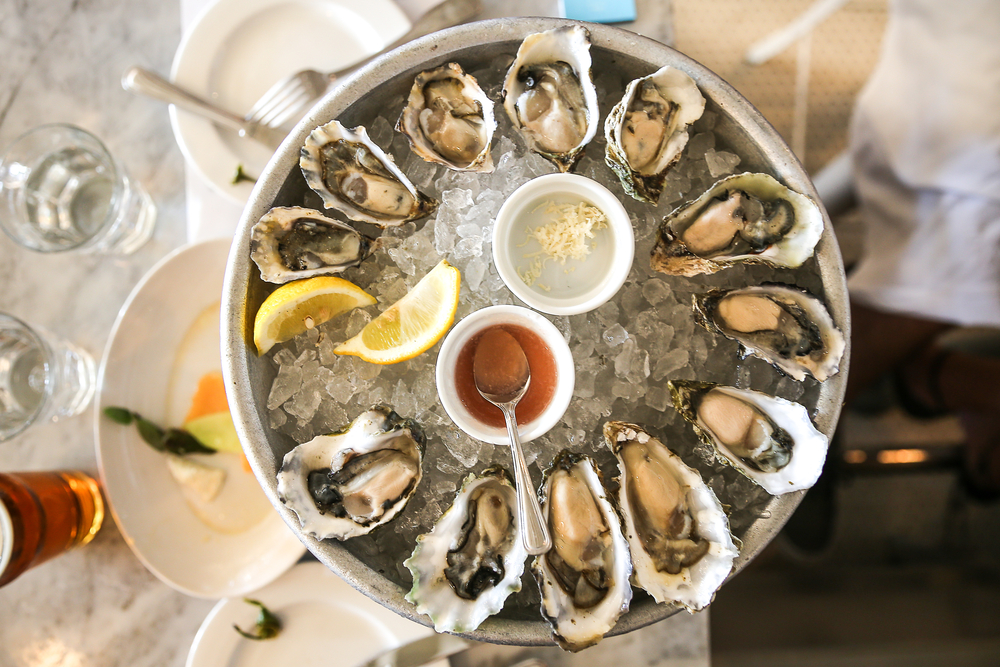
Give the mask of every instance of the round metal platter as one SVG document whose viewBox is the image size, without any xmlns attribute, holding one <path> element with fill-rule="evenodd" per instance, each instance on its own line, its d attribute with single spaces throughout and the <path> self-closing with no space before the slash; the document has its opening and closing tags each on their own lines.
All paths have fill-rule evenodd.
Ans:
<svg viewBox="0 0 1000 667">
<path fill-rule="evenodd" d="M 404 599 L 409 583 L 396 580 L 396 567 L 380 566 L 360 537 L 346 542 L 320 541 L 302 533 L 295 515 L 276 498 L 276 475 L 282 456 L 297 443 L 268 427 L 266 401 L 276 370 L 267 358 L 258 358 L 252 340 L 253 319 L 260 304 L 275 286 L 262 282 L 249 254 L 251 226 L 272 206 L 301 205 L 308 189 L 298 166 L 300 148 L 312 128 L 337 118 L 347 127 L 366 124 L 379 114 L 397 116 L 417 72 L 456 60 L 469 72 L 496 63 L 505 70 L 526 35 L 573 23 L 560 19 L 518 18 L 485 21 L 457 27 L 417 40 L 369 64 L 322 100 L 286 139 L 259 180 L 245 210 L 229 259 L 223 296 L 223 359 L 236 424 L 248 459 L 265 492 L 284 519 L 317 558 L 362 593 L 402 615 L 429 626 L 429 620 Z M 741 157 L 740 170 L 768 172 L 794 190 L 819 201 L 807 174 L 774 129 L 739 93 L 706 68 L 665 45 L 617 28 L 589 23 L 595 75 L 604 68 L 616 68 L 625 82 L 669 65 L 686 72 L 696 81 L 718 119 L 714 129 L 719 144 Z M 520 608 L 509 604 L 467 636 L 482 641 L 522 645 L 552 645 L 551 630 L 536 608 Z M 834 319 L 849 340 L 850 332 L 844 271 L 836 241 L 824 211 L 825 230 L 814 257 L 801 270 L 813 272 L 822 283 L 823 294 Z M 777 533 L 802 499 L 802 491 L 771 498 L 764 509 L 735 535 L 743 543 L 731 576 L 743 569 Z M 831 436 L 840 413 L 850 350 L 841 362 L 841 372 L 813 389 L 807 405 L 818 429 Z M 675 607 L 657 604 L 638 589 L 629 611 L 621 617 L 609 636 L 632 631 L 676 613 Z M 387 555 L 400 561 L 410 554 Z M 635 261 L 649 261 L 638 254 Z"/>
</svg>

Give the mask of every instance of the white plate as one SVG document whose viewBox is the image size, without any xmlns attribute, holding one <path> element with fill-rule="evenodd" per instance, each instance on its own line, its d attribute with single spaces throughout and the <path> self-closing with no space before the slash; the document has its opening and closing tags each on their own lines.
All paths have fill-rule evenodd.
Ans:
<svg viewBox="0 0 1000 667">
<path fill-rule="evenodd" d="M 220 498 L 197 510 L 213 524 L 201 520 L 167 470 L 165 455 L 143 443 L 134 426 L 125 427 L 110 421 L 100 412 L 109 405 L 129 408 L 165 427 L 181 424 L 198 378 L 204 373 L 221 368 L 218 312 L 229 241 L 220 239 L 181 248 L 160 261 L 138 284 L 123 307 L 114 326 L 102 361 L 95 424 L 98 466 L 115 521 L 133 552 L 153 574 L 175 589 L 196 597 L 219 598 L 244 594 L 271 582 L 299 559 L 305 549 L 270 504 L 251 473 L 242 470 L 237 454 L 206 455 L 205 461 L 230 468 Z"/>
<path fill-rule="evenodd" d="M 306 562 L 296 566 L 278 580 L 252 595 L 280 618 L 283 628 L 278 637 L 265 641 L 246 640 L 236 633 L 233 624 L 250 631 L 257 618 L 258 609 L 238 598 L 220 601 L 207 616 L 196 636 L 188 656 L 187 667 L 271 667 L 275 665 L 292 665 L 299 667 L 353 666 L 373 657 L 380 652 L 434 633 L 430 629 L 399 616 L 357 592 L 318 562 Z"/>
<path fill-rule="evenodd" d="M 218 0 L 203 11 L 181 41 L 174 58 L 171 77 L 179 85 L 238 114 L 246 113 L 261 95 L 280 79 L 302 69 L 332 71 L 347 66 L 381 50 L 404 34 L 412 25 L 393 0 Z M 244 204 L 252 191 L 253 182 L 231 183 L 239 163 L 250 176 L 259 176 L 273 153 L 268 148 L 199 117 L 171 106 L 169 112 L 174 135 L 188 163 L 217 191 L 238 204 Z"/>
</svg>

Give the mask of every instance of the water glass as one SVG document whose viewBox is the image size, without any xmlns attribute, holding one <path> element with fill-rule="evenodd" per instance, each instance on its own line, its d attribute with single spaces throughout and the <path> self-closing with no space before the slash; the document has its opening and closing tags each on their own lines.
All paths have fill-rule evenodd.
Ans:
<svg viewBox="0 0 1000 667">
<path fill-rule="evenodd" d="M 86 474 L 78 471 L 0 473 L 0 586 L 5 585 L 27 570 L 71 549 L 88 543 L 94 538 L 102 525 L 105 513 L 105 504 L 98 481 Z"/>
<path fill-rule="evenodd" d="M 0 313 L 0 441 L 6 440 L 21 432 L 35 421 L 56 420 L 81 413 L 90 402 L 96 387 L 96 365 L 91 355 L 77 346 L 49 333 L 31 327 L 11 315 Z"/>
<path fill-rule="evenodd" d="M 149 240 L 155 224 L 156 210 L 150 197 L 126 172 L 96 137 L 80 128 L 62 123 L 38 126 L 18 138 L 0 159 L 0 226 L 17 243 L 32 250 L 43 252 L 82 250 L 89 252 L 129 254 Z"/>
</svg>

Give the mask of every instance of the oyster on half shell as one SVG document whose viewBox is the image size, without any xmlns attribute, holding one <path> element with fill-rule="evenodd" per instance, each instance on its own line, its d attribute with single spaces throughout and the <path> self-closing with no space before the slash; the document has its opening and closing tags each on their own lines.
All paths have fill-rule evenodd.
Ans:
<svg viewBox="0 0 1000 667">
<path fill-rule="evenodd" d="M 597 134 L 599 111 L 596 89 L 592 80 L 589 32 L 582 27 L 574 25 L 529 35 L 524 39 L 506 76 L 502 94 L 504 107 L 513 124 L 521 133 L 530 149 L 551 161 L 563 172 L 569 171 L 576 163 L 586 145 Z"/>
<path fill-rule="evenodd" d="M 415 79 L 407 103 L 398 120 L 396 129 L 406 135 L 414 152 L 426 161 L 438 163 L 459 171 L 492 172 L 494 168 L 490 147 L 497 124 L 494 116 L 493 103 L 470 74 L 466 74 L 458 63 L 449 63 L 440 67 L 422 72 Z"/>
<path fill-rule="evenodd" d="M 769 175 L 760 173 L 743 173 L 722 179 L 695 200 L 676 209 L 665 217 L 651 255 L 652 269 L 671 275 L 692 276 L 705 273 L 714 273 L 736 262 L 760 262 L 775 266 L 796 268 L 811 257 L 824 229 L 823 215 L 818 205 L 809 198 L 786 187 Z"/>
<path fill-rule="evenodd" d="M 694 81 L 686 74 L 670 66 L 665 66 L 653 74 L 631 81 L 626 88 L 622 100 L 612 108 L 605 120 L 604 129 L 607 141 L 605 161 L 617 175 L 627 193 L 635 199 L 655 204 L 662 192 L 668 171 L 679 159 L 688 141 L 688 127 L 702 116 L 706 102 Z"/>
<path fill-rule="evenodd" d="M 404 419 L 388 408 L 379 406 L 362 413 L 342 432 L 319 436 L 294 448 L 285 455 L 277 477 L 277 493 L 280 500 L 297 515 L 303 531 L 319 539 L 335 538 L 341 540 L 366 534 L 395 517 L 405 506 L 422 476 L 421 465 L 425 442 L 423 431 L 412 419 Z"/>
<path fill-rule="evenodd" d="M 821 383 L 838 372 L 840 361 L 845 349 L 845 337 L 836 327 L 831 316 L 821 301 L 803 290 L 785 285 L 766 284 L 739 289 L 729 290 L 716 290 L 693 298 L 696 320 L 705 327 L 740 343 L 745 352 L 762 358 L 797 380 L 802 381 L 808 373 Z"/>
<path fill-rule="evenodd" d="M 550 469 L 546 471 L 541 490 L 541 503 L 553 544 L 549 551 L 536 557 L 531 567 L 540 588 L 542 614 L 552 626 L 554 638 L 564 650 L 578 651 L 598 643 L 628 608 L 632 594 L 629 579 L 632 569 L 628 546 L 623 535 L 619 518 L 608 499 L 600 474 L 592 459 L 563 450 L 555 459 Z"/>
<path fill-rule="evenodd" d="M 604 426 L 603 433 L 607 444 L 617 458 L 620 471 L 619 505 L 633 560 L 632 581 L 661 603 L 674 603 L 690 611 L 700 610 L 711 602 L 716 591 L 730 573 L 737 552 L 725 513 L 715 494 L 704 482 L 699 472 L 688 466 L 659 440 L 637 425 L 619 421 L 609 421 Z"/>
<path fill-rule="evenodd" d="M 367 222 L 383 228 L 396 226 L 429 215 L 437 206 L 437 201 L 418 191 L 391 159 L 369 137 L 364 127 L 346 128 L 338 121 L 334 120 L 315 129 L 307 138 L 300 153 L 300 167 L 307 184 L 321 197 L 326 208 L 338 210 L 352 220 Z"/>
<path fill-rule="evenodd" d="M 411 557 L 403 563 L 413 575 L 413 586 L 405 598 L 417 606 L 417 612 L 430 616 L 437 632 L 472 632 L 488 617 L 500 611 L 509 595 L 520 590 L 522 573 L 527 555 L 520 534 L 516 504 L 516 495 L 508 474 L 502 467 L 494 466 L 477 475 L 471 474 L 466 478 L 452 505 L 441 517 L 429 533 L 419 536 Z"/>
<path fill-rule="evenodd" d="M 284 283 L 293 280 L 338 273 L 359 264 L 380 246 L 380 240 L 367 237 L 345 223 L 325 216 L 313 209 L 298 207 L 275 207 L 268 211 L 254 226 L 251 233 L 250 250 L 251 257 L 260 270 L 262 280 L 274 283 Z"/>
<path fill-rule="evenodd" d="M 675 408 L 690 423 L 701 440 L 713 446 L 719 460 L 732 466 L 774 496 L 811 487 L 821 474 L 828 447 L 828 438 L 814 427 L 805 407 L 800 404 L 759 392 L 716 384 L 688 381 L 669 381 L 668 385 Z"/>
</svg>

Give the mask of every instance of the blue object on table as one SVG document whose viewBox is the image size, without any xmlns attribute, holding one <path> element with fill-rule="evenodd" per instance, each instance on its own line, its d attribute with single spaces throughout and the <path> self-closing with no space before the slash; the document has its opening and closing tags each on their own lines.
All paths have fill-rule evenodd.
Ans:
<svg viewBox="0 0 1000 667">
<path fill-rule="evenodd" d="M 564 0 L 565 18 L 584 21 L 602 23 L 612 23 L 632 21 L 636 19 L 636 10 L 634 0 Z"/>
</svg>

